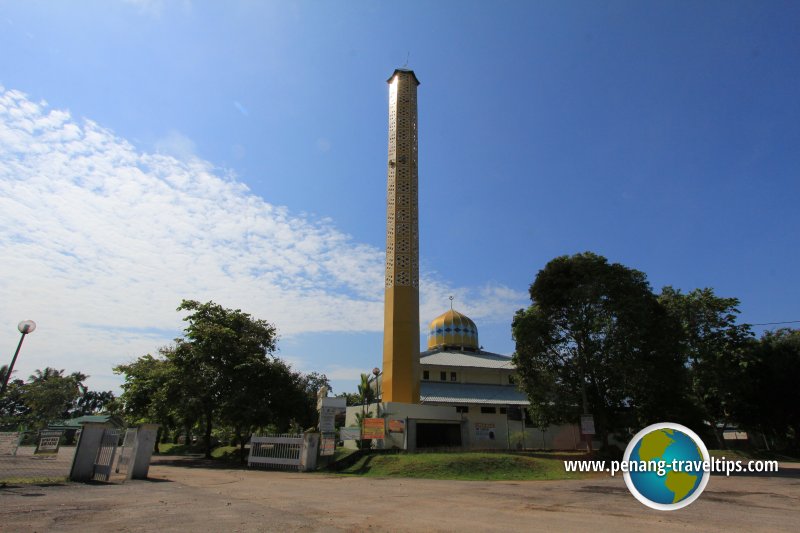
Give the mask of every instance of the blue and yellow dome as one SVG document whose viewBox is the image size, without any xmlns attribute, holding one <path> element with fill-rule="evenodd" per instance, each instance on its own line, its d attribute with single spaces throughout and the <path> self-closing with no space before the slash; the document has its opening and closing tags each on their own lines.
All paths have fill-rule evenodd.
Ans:
<svg viewBox="0 0 800 533">
<path fill-rule="evenodd" d="M 436 318 L 430 323 L 428 331 L 428 350 L 447 346 L 462 349 L 479 351 L 479 347 L 477 326 L 470 318 L 452 309 Z"/>
</svg>

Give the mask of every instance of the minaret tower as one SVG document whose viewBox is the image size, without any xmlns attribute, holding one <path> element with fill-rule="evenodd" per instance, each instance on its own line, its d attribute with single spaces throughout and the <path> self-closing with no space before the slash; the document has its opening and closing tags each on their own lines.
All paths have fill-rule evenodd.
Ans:
<svg viewBox="0 0 800 533">
<path fill-rule="evenodd" d="M 417 98 L 418 80 L 412 70 L 396 69 L 388 81 L 390 87 L 387 198 L 387 241 L 386 258 L 382 400 L 386 402 L 419 403 L 420 398 L 419 341 L 420 336 L 419 319 L 418 159 Z"/>
</svg>

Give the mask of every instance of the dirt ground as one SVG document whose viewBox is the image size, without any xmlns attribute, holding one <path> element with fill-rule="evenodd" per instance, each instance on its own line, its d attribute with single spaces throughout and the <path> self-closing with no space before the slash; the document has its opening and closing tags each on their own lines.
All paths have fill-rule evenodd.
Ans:
<svg viewBox="0 0 800 533">
<path fill-rule="evenodd" d="M 621 477 L 563 481 L 503 482 L 454 481 L 342 477 L 319 473 L 306 474 L 215 468 L 200 461 L 159 459 L 150 469 L 150 480 L 110 484 L 70 484 L 62 486 L 21 486 L 0 488 L 0 531 L 201 531 L 205 532 L 250 531 L 640 531 L 800 531 L 800 464 L 783 464 L 778 477 L 713 477 L 699 500 L 679 511 L 661 512 L 646 508 L 629 494 Z"/>
</svg>

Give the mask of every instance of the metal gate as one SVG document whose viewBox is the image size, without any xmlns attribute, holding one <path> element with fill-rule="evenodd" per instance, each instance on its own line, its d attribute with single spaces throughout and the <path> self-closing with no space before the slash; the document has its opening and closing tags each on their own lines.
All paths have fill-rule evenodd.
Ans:
<svg viewBox="0 0 800 533">
<path fill-rule="evenodd" d="M 303 445 L 303 435 L 289 434 L 280 434 L 282 435 L 252 436 L 250 443 L 250 452 L 248 460 L 248 466 L 258 465 L 269 468 L 299 470 L 301 465 L 301 452 Z"/>
<path fill-rule="evenodd" d="M 98 481 L 108 481 L 112 471 L 116 451 L 119 441 L 120 430 L 116 429 L 106 429 L 103 434 L 96 458 L 94 463 L 93 480 Z"/>
<path fill-rule="evenodd" d="M 127 475 L 129 468 L 131 459 L 135 449 L 134 445 L 136 441 L 137 433 L 137 428 L 130 428 L 126 430 L 122 446 L 120 450 L 118 462 L 117 463 L 115 472 L 119 474 Z"/>
</svg>

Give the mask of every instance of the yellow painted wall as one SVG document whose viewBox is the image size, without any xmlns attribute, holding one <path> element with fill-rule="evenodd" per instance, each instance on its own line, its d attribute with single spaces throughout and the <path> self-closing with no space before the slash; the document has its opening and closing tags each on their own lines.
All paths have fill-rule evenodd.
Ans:
<svg viewBox="0 0 800 533">
<path fill-rule="evenodd" d="M 383 401 L 388 402 L 419 403 L 420 399 L 419 382 L 420 368 L 419 361 L 419 296 L 417 287 L 395 286 L 385 289 L 385 298 L 382 397 Z"/>
</svg>

